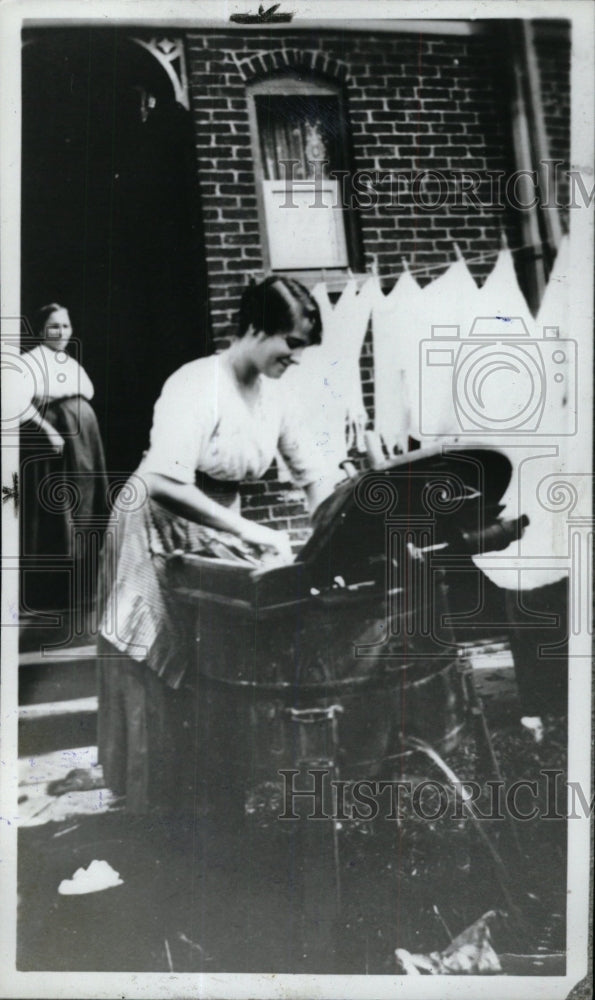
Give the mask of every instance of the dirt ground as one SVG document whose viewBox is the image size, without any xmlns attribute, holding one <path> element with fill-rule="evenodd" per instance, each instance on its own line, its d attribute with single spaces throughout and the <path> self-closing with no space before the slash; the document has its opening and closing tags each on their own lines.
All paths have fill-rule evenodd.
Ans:
<svg viewBox="0 0 595 1000">
<path fill-rule="evenodd" d="M 177 816 L 131 817 L 114 802 L 101 811 L 23 828 L 19 832 L 19 883 L 18 966 L 21 970 L 330 973 L 395 973 L 395 948 L 418 952 L 441 951 L 451 939 L 488 910 L 498 910 L 492 940 L 496 952 L 533 955 L 524 972 L 544 975 L 550 967 L 548 960 L 565 952 L 566 824 L 564 819 L 513 821 L 495 819 L 471 820 L 449 791 L 449 807 L 443 818 L 423 819 L 407 794 L 401 796 L 396 818 L 307 821 L 279 821 L 280 786 L 256 788 L 247 796 L 243 818 L 235 812 L 209 812 L 201 806 Z M 519 728 L 515 711 L 494 701 L 490 721 L 494 747 L 505 785 L 519 779 L 540 780 L 538 798 L 543 792 L 542 769 L 566 770 L 566 735 L 564 720 L 548 716 L 544 741 L 537 745 Z M 59 896 L 57 885 L 94 859 L 106 860 L 124 881 L 116 887 L 82 896 Z M 448 757 L 448 765 L 459 779 L 493 779 L 475 734 L 470 731 Z M 405 768 L 413 780 L 445 781 L 443 773 L 423 755 L 414 755 Z M 486 784 L 476 805 L 486 814 L 491 789 Z M 405 769 L 400 761 L 389 777 L 402 779 Z M 528 812 L 532 803 L 518 795 L 519 809 Z M 434 816 L 431 791 L 423 810 Z M 557 958 L 556 973 L 564 972 Z"/>
</svg>

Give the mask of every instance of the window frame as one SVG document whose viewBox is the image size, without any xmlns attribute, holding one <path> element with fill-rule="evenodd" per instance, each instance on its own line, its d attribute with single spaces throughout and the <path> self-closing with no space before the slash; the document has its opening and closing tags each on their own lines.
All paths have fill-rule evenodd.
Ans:
<svg viewBox="0 0 595 1000">
<path fill-rule="evenodd" d="M 331 96 L 337 100 L 339 117 L 339 148 L 342 162 L 333 168 L 351 173 L 352 155 L 345 97 L 342 86 L 313 73 L 306 75 L 289 69 L 247 83 L 247 97 L 262 254 L 264 270 L 283 273 L 311 285 L 327 275 L 347 276 L 350 269 L 361 270 L 362 260 L 360 236 L 354 209 L 350 207 L 343 208 L 342 213 L 348 261 L 347 265 L 310 268 L 272 268 L 266 216 L 264 189 L 265 172 L 262 156 L 257 110 L 255 98 L 261 96 L 289 97 L 296 96 Z M 351 187 L 347 183 L 345 187 L 348 193 Z"/>
</svg>

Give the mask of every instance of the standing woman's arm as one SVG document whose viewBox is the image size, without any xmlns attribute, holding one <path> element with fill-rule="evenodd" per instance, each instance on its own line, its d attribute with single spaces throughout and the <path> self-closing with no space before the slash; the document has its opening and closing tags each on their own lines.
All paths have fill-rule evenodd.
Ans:
<svg viewBox="0 0 595 1000">
<path fill-rule="evenodd" d="M 47 437 L 52 448 L 57 455 L 61 454 L 65 444 L 64 439 L 60 434 L 39 412 L 35 407 L 31 407 L 30 411 L 22 422 L 31 422 L 41 430 Z"/>
<path fill-rule="evenodd" d="M 27 363 L 20 359 L 27 358 L 26 354 L 15 358 L 13 364 L 3 371 L 3 390 L 8 411 L 20 414 L 18 418 L 21 425 L 31 423 L 39 429 L 47 438 L 54 451 L 58 454 L 62 453 L 64 446 L 64 439 L 54 427 L 39 411 L 33 402 L 33 393 Z M 46 391 L 48 386 L 43 386 Z"/>
</svg>

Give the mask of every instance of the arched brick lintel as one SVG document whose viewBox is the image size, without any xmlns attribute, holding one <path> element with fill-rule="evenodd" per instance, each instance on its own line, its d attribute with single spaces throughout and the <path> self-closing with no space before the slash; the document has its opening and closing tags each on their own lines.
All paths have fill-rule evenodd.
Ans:
<svg viewBox="0 0 595 1000">
<path fill-rule="evenodd" d="M 291 49 L 280 49 L 270 52 L 261 53 L 244 60 L 237 60 L 237 67 L 243 78 L 247 82 L 289 70 L 313 72 L 322 75 L 344 85 L 348 78 L 348 70 L 345 64 L 329 56 L 320 50 L 310 51 Z"/>
</svg>

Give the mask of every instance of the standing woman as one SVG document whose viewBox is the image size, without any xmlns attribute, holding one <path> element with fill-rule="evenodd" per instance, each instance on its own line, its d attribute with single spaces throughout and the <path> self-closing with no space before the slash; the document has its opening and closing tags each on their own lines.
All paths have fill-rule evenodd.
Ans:
<svg viewBox="0 0 595 1000">
<path fill-rule="evenodd" d="M 299 282 L 276 275 L 246 288 L 241 301 L 237 337 L 227 351 L 184 365 L 167 380 L 155 406 L 148 452 L 118 499 L 106 538 L 103 580 L 105 603 L 100 640 L 99 756 L 108 788 L 126 797 L 127 810 L 143 813 L 155 806 L 176 806 L 182 794 L 180 767 L 189 748 L 183 739 L 192 735 L 192 705 L 185 688 L 192 657 L 188 643 L 189 631 L 177 598 L 168 589 L 165 573 L 167 555 L 178 550 L 258 562 L 262 556 L 288 562 L 292 557 L 288 535 L 241 516 L 239 483 L 263 477 L 279 448 L 297 484 L 305 489 L 312 511 L 332 488 L 313 449 L 303 442 L 299 418 L 291 420 L 279 379 L 291 365 L 298 363 L 305 347 L 321 342 L 321 321 L 317 303 Z"/>
<path fill-rule="evenodd" d="M 107 512 L 107 479 L 103 446 L 95 413 L 91 405 L 94 389 L 85 369 L 67 352 L 73 329 L 68 310 L 57 302 L 42 306 L 37 315 L 35 330 L 39 343 L 22 357 L 20 388 L 22 421 L 21 446 L 21 554 L 40 571 L 31 577 L 24 573 L 23 610 L 33 607 L 72 609 L 74 599 L 87 609 L 94 601 L 96 566 L 89 564 L 96 556 L 91 547 L 91 521 L 96 532 Z M 78 592 L 67 591 L 65 573 L 53 574 L 41 570 L 44 556 L 54 563 L 63 559 L 71 580 L 78 578 Z"/>
</svg>

